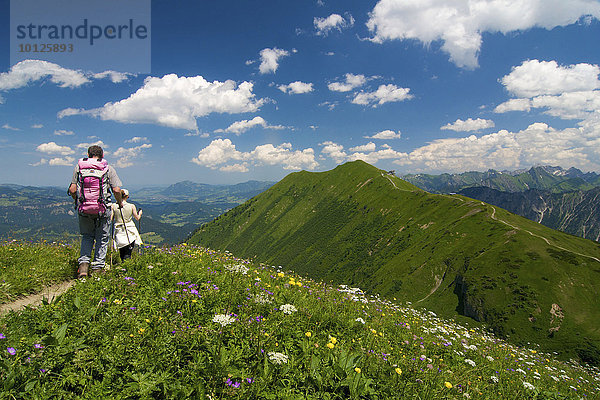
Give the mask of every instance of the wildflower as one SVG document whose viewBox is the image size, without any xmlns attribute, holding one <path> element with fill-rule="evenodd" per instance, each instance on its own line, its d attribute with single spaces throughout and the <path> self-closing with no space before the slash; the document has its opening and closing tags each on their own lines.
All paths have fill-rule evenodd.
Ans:
<svg viewBox="0 0 600 400">
<path fill-rule="evenodd" d="M 212 321 L 221 325 L 221 326 L 225 326 L 231 324 L 235 321 L 235 318 L 229 315 L 221 314 L 217 314 L 213 317 Z"/>
<path fill-rule="evenodd" d="M 443 384 L 449 389 L 450 389 L 454 386 L 449 382 L 447 381 Z"/>
<path fill-rule="evenodd" d="M 487 357 L 486 355 L 486 359 L 491 362 L 494 361 L 494 358 L 488 355 Z"/>
<path fill-rule="evenodd" d="M 249 270 L 249 268 L 243 265 L 239 264 L 235 265 L 226 265 L 225 268 L 228 272 L 237 273 L 239 273 L 243 275 L 246 275 Z"/>
<path fill-rule="evenodd" d="M 148 323 L 152 322 L 148 319 L 145 319 L 146 324 L 147 323 Z"/>
<path fill-rule="evenodd" d="M 494 383 L 498 383 L 499 382 L 499 378 L 495 376 L 490 376 L 490 380 Z"/>
<path fill-rule="evenodd" d="M 359 317 L 355 319 L 356 322 L 360 322 L 361 324 L 365 324 L 365 323 L 364 319 L 363 319 Z"/>
<path fill-rule="evenodd" d="M 469 359 L 465 359 L 465 363 L 466 363 L 472 366 L 473 367 L 477 366 L 476 365 L 476 364 L 473 360 Z"/>
<path fill-rule="evenodd" d="M 305 335 L 306 337 L 310 338 L 312 335 L 313 334 L 309 331 L 310 332 L 306 332 Z"/>
<path fill-rule="evenodd" d="M 353 370 L 355 370 L 355 372 L 360 374 L 361 372 L 361 368 L 357 367 Z"/>
<path fill-rule="evenodd" d="M 42 349 L 45 347 L 41 344 L 34 344 L 34 348 L 38 349 Z"/>
<path fill-rule="evenodd" d="M 327 347 L 330 349 L 332 349 L 336 346 L 332 343 L 330 341 L 327 345 Z"/>
<path fill-rule="evenodd" d="M 532 390 L 535 390 L 535 387 L 531 384 L 527 382 L 526 383 L 524 380 L 523 385 L 526 389 Z"/>
<path fill-rule="evenodd" d="M 7 337 L 2 333 L 0 333 L 0 339 L 4 339 Z"/>
<path fill-rule="evenodd" d="M 281 306 L 280 305 L 280 310 L 285 314 L 292 314 L 292 313 L 297 311 L 296 307 L 290 304 L 285 304 Z"/>
<path fill-rule="evenodd" d="M 284 273 L 282 272 L 278 272 L 277 276 L 280 277 L 284 277 Z"/>
<path fill-rule="evenodd" d="M 122 300 L 116 299 L 112 302 L 115 304 L 122 304 Z"/>
<path fill-rule="evenodd" d="M 276 352 L 270 352 L 266 355 L 268 355 L 269 359 L 272 363 L 280 365 L 281 364 L 286 364 L 288 361 L 288 356 L 282 353 Z"/>
<path fill-rule="evenodd" d="M 335 345 L 337 343 L 337 339 L 335 337 L 331 336 L 329 336 L 330 342 Z"/>
<path fill-rule="evenodd" d="M 402 372 L 401 368 L 397 367 L 396 369 L 395 367 L 395 372 L 399 375 L 403 374 L 402 373 Z"/>
<path fill-rule="evenodd" d="M 138 331 L 138 332 L 140 335 L 144 333 L 145 331 L 145 329 L 144 328 L 140 328 Z"/>
</svg>

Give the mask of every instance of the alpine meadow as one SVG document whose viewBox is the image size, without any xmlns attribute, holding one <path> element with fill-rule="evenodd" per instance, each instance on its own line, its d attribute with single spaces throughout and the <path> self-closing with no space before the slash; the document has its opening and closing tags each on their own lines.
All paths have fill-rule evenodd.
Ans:
<svg viewBox="0 0 600 400">
<path fill-rule="evenodd" d="M 445 317 L 461 315 L 487 323 L 495 333 L 517 344 L 538 343 L 544 350 L 558 352 L 563 357 L 575 357 L 596 364 L 600 363 L 600 333 L 597 322 L 600 315 L 600 244 L 553 230 L 488 204 L 458 195 L 430 194 L 386 172 L 361 161 L 347 163 L 327 172 L 312 173 L 303 171 L 291 174 L 266 191 L 198 229 L 187 242 L 222 250 L 262 262 L 279 264 L 311 278 L 354 286 L 436 312 Z"/>
</svg>

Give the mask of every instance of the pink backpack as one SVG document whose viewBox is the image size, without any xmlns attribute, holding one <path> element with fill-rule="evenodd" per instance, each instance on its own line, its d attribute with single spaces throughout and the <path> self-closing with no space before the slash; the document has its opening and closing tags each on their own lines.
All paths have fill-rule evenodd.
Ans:
<svg viewBox="0 0 600 400">
<path fill-rule="evenodd" d="M 105 189 L 108 185 L 107 179 L 108 165 L 105 159 L 98 160 L 94 158 L 83 158 L 78 161 L 79 170 L 77 183 L 78 211 L 83 214 L 103 216 L 106 212 L 107 206 Z"/>
</svg>

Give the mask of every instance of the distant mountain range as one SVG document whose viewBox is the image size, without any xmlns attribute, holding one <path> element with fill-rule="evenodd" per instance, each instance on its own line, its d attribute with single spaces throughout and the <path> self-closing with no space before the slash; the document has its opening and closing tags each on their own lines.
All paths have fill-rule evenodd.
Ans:
<svg viewBox="0 0 600 400">
<path fill-rule="evenodd" d="M 181 242 L 196 228 L 202 223 L 212 220 L 227 210 L 254 196 L 273 183 L 253 181 L 235 185 L 207 185 L 185 181 L 166 187 L 153 187 L 130 191 L 131 202 L 145 211 L 141 223 L 142 237 L 147 244 L 173 244 Z M 33 240 L 67 240 L 79 237 L 77 220 L 71 198 L 67 196 L 65 189 L 53 187 L 37 187 L 0 184 L 0 239 L 11 238 Z"/>
<path fill-rule="evenodd" d="M 420 174 L 410 174 L 401 176 L 401 178 L 430 193 L 449 193 L 458 192 L 464 188 L 477 186 L 486 187 L 506 192 L 520 192 L 533 189 L 547 190 L 556 193 L 578 190 L 587 190 L 600 186 L 600 176 L 594 172 L 584 173 L 576 168 L 564 169 L 560 167 L 544 166 L 537 166 L 528 170 L 508 171 L 496 171 L 491 169 L 486 172 L 468 172 L 457 174 L 442 174 L 438 175 Z"/>
<path fill-rule="evenodd" d="M 411 184 L 361 161 L 340 165 L 332 171 L 316 173 L 302 172 L 292 173 L 266 191 L 199 228 L 188 241 L 215 249 L 228 250 L 239 256 L 285 267 L 314 278 L 353 285 L 449 316 L 461 315 L 487 322 L 495 332 L 519 343 L 538 342 L 544 350 L 555 351 L 600 363 L 600 334 L 597 323 L 600 313 L 600 244 L 553 230 L 494 206 L 458 195 L 430 194 Z M 556 175 L 543 173 L 539 182 Z"/>
</svg>

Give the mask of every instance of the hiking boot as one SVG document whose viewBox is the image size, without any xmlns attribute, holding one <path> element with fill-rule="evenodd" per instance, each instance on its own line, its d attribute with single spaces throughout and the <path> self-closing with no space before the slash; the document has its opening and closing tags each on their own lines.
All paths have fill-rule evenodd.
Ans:
<svg viewBox="0 0 600 400">
<path fill-rule="evenodd" d="M 87 262 L 83 262 L 79 264 L 78 273 L 78 279 L 86 277 L 88 277 L 89 273 L 89 263 Z"/>
</svg>

